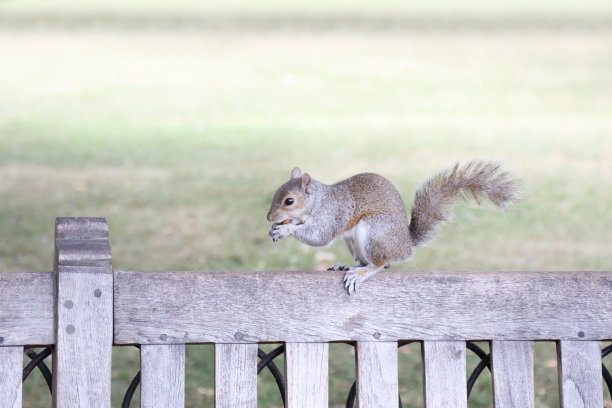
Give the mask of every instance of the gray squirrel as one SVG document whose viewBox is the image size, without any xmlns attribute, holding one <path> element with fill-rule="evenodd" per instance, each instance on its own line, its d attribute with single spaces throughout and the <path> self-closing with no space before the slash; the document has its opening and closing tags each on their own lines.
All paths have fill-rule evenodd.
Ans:
<svg viewBox="0 0 612 408">
<path fill-rule="evenodd" d="M 453 203 L 457 197 L 473 197 L 478 203 L 480 197 L 486 197 L 500 209 L 519 198 L 519 184 L 496 162 L 474 160 L 463 164 L 457 163 L 452 167 L 438 173 L 425 182 L 416 192 L 409 223 L 402 198 L 391 182 L 382 176 L 371 173 L 361 173 L 332 185 L 327 185 L 313 179 L 297 167 L 292 170 L 290 180 L 282 185 L 275 194 L 266 219 L 273 224 L 268 234 L 275 242 L 290 235 L 309 246 L 326 246 L 343 237 L 350 252 L 359 265 L 355 266 L 334 265 L 327 270 L 345 270 L 344 285 L 350 296 L 364 281 L 392 263 L 406 261 L 412 257 L 414 247 L 425 245 L 432 241 L 440 224 L 451 220 Z"/>
</svg>

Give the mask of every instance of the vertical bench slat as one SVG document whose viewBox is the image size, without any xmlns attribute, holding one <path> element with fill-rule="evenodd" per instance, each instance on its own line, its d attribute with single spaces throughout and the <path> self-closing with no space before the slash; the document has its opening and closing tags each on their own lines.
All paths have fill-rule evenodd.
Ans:
<svg viewBox="0 0 612 408">
<path fill-rule="evenodd" d="M 141 406 L 144 408 L 161 408 L 184 407 L 185 373 L 185 345 L 181 344 L 175 344 L 173 345 L 141 345 Z"/>
<path fill-rule="evenodd" d="M 357 368 L 357 396 L 359 408 L 395 408 L 399 406 L 398 393 L 398 347 L 397 342 L 357 342 L 356 364 Z"/>
<path fill-rule="evenodd" d="M 84 407 L 82 406 L 110 407 L 111 399 L 112 301 L 113 293 L 111 275 L 82 272 L 60 272 L 58 278 L 58 288 L 57 341 L 53 359 L 53 407 L 61 408 Z M 100 290 L 100 296 L 96 297 L 96 290 Z"/>
<path fill-rule="evenodd" d="M 467 408 L 466 372 L 466 344 L 462 341 L 424 341 L 422 350 L 423 358 L 423 373 L 425 408 Z"/>
<path fill-rule="evenodd" d="M 215 408 L 257 408 L 257 356 L 258 344 L 215 344 Z"/>
<path fill-rule="evenodd" d="M 491 346 L 493 391 L 495 408 L 534 408 L 534 385 L 533 362 L 533 342 L 529 341 L 492 341 Z"/>
<path fill-rule="evenodd" d="M 53 407 L 65 408 L 88 407 L 111 407 L 111 359 L 113 339 L 113 275 L 108 237 L 108 228 L 105 220 L 96 218 L 58 218 L 56 222 L 55 257 L 55 271 L 57 283 L 56 302 L 56 341 L 53 356 Z"/>
<path fill-rule="evenodd" d="M 286 396 L 287 408 L 328 408 L 328 343 L 286 343 L 285 350 Z"/>
<path fill-rule="evenodd" d="M 0 347 L 0 408 L 22 408 L 22 380 L 23 358 L 23 347 L 17 346 Z"/>
<path fill-rule="evenodd" d="M 557 345 L 561 408 L 588 408 L 595 407 L 599 408 L 603 406 L 602 368 L 601 353 L 601 346 L 599 341 L 559 341 Z"/>
</svg>

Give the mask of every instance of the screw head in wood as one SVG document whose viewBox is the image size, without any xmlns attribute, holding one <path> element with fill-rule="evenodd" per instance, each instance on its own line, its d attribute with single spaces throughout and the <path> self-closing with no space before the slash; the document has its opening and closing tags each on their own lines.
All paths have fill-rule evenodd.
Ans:
<svg viewBox="0 0 612 408">
<path fill-rule="evenodd" d="M 244 339 L 244 335 L 240 332 L 239 331 L 235 333 L 234 338 L 239 341 L 243 340 Z"/>
<path fill-rule="evenodd" d="M 75 328 L 74 326 L 70 324 L 71 325 L 66 326 L 66 332 L 70 334 L 73 334 L 75 332 Z"/>
<path fill-rule="evenodd" d="M 100 297 L 101 295 L 101 291 L 98 289 L 97 288 L 94 292 L 94 296 L 96 297 Z"/>
<path fill-rule="evenodd" d="M 73 302 L 70 300 L 66 300 L 64 303 L 65 308 L 70 309 L 74 306 Z"/>
<path fill-rule="evenodd" d="M 161 334 L 159 338 L 161 339 L 159 340 L 166 341 L 167 339 L 167 335 L 165 334 Z"/>
<path fill-rule="evenodd" d="M 373 336 L 376 340 L 380 339 L 381 335 L 379 332 L 375 332 L 373 335 Z"/>
</svg>

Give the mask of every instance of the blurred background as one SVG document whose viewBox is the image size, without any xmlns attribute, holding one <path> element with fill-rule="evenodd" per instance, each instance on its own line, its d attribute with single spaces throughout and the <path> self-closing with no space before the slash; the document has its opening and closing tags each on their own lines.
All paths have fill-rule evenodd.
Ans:
<svg viewBox="0 0 612 408">
<path fill-rule="evenodd" d="M 405 270 L 612 270 L 612 210 L 612 3 L 608 0 L 527 1 L 437 0 L 408 2 L 391 0 L 284 1 L 100 0 L 0 0 L 0 272 L 52 270 L 54 218 L 60 216 L 102 216 L 109 221 L 114 268 L 146 270 L 218 270 L 323 269 L 332 264 L 352 262 L 342 242 L 323 249 L 309 248 L 290 238 L 274 244 L 267 236 L 269 225 L 265 218 L 273 193 L 297 165 L 321 182 L 332 183 L 362 171 L 380 172 L 397 186 L 409 208 L 416 187 L 434 172 L 462 159 L 489 158 L 503 161 L 525 185 L 525 199 L 502 215 L 489 205 L 459 204 L 454 222 L 443 227 L 435 244 L 417 250 L 414 260 L 394 267 Z M 212 346 L 187 347 L 187 407 L 213 407 Z M 554 342 L 536 344 L 536 407 L 558 407 Z M 332 345 L 330 365 L 330 407 L 343 407 L 354 376 L 354 358 L 349 345 Z M 419 344 L 400 349 L 400 389 L 405 408 L 423 406 Z M 137 348 L 116 348 L 114 357 L 113 406 L 119 406 L 127 386 L 139 367 Z M 39 377 L 25 383 L 24 407 L 49 407 L 51 399 Z M 470 407 L 492 407 L 490 375 L 483 374 L 469 400 Z M 270 375 L 259 376 L 260 407 L 282 406 Z M 469 355 L 468 368 L 477 362 Z"/>
</svg>

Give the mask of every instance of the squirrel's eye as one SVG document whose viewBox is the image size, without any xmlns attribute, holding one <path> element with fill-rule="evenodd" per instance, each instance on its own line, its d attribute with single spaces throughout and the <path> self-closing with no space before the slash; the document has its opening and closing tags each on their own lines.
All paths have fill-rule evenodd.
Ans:
<svg viewBox="0 0 612 408">
<path fill-rule="evenodd" d="M 284 203 L 287 206 L 289 206 L 293 204 L 294 203 L 294 199 L 292 198 L 287 198 Z"/>
</svg>

